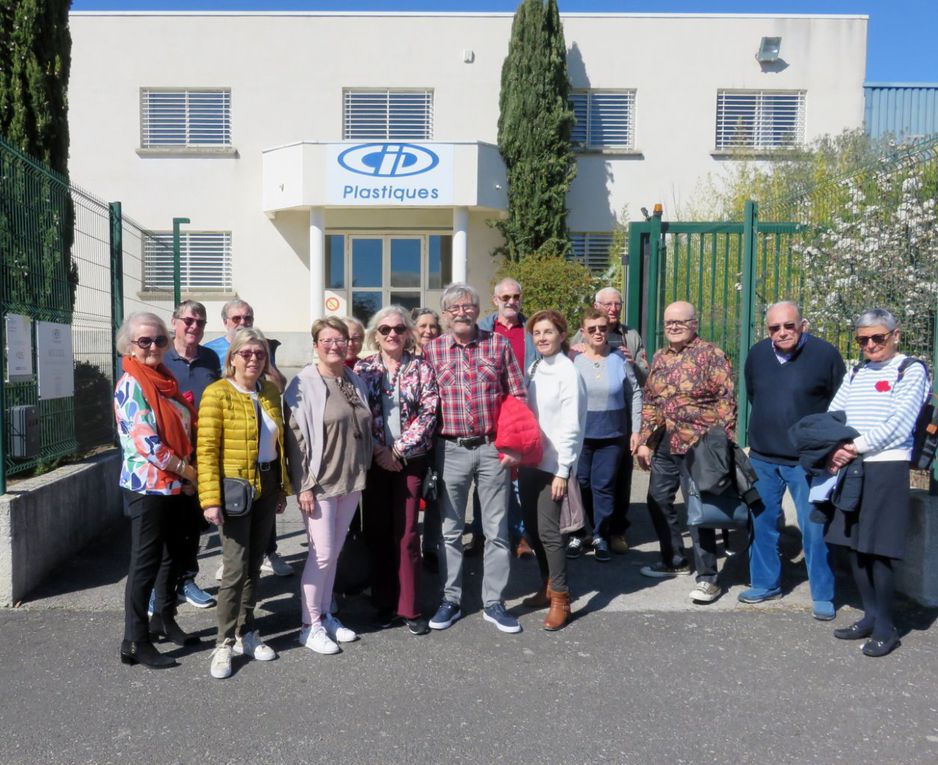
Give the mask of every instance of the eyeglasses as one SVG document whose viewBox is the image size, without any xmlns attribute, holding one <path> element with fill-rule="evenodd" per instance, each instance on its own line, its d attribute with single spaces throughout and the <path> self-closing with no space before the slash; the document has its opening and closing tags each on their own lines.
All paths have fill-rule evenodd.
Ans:
<svg viewBox="0 0 938 765">
<path fill-rule="evenodd" d="M 398 336 L 402 336 L 407 330 L 407 325 L 401 324 L 391 326 L 385 325 L 377 327 L 376 331 L 384 337 L 387 337 L 393 331 Z"/>
<path fill-rule="evenodd" d="M 783 328 L 788 331 L 793 331 L 798 327 L 797 323 L 793 322 L 783 322 L 785 323 L 777 324 L 767 325 L 767 329 L 770 334 L 775 334 Z"/>
<path fill-rule="evenodd" d="M 497 296 L 497 299 L 503 303 L 516 302 L 520 302 L 522 297 L 518 292 L 514 294 L 505 294 Z"/>
<path fill-rule="evenodd" d="M 194 325 L 200 328 L 206 326 L 206 321 L 207 320 L 193 317 L 178 317 L 179 321 L 183 322 L 186 328 L 190 328 Z"/>
<path fill-rule="evenodd" d="M 254 321 L 254 317 L 253 314 L 245 314 L 243 315 L 229 315 L 227 318 L 228 321 L 239 324 L 252 325 Z"/>
<path fill-rule="evenodd" d="M 264 361 L 267 356 L 267 352 L 261 349 L 255 350 L 244 349 L 236 352 L 236 354 L 246 361 L 256 358 L 259 361 Z"/>
<path fill-rule="evenodd" d="M 154 344 L 159 348 L 167 347 L 168 339 L 166 335 L 159 335 L 155 337 L 144 336 L 132 341 L 131 342 L 142 349 L 148 349 Z"/>
<path fill-rule="evenodd" d="M 665 320 L 663 323 L 666 328 L 685 328 L 691 326 L 695 321 L 695 319 L 690 319 L 686 320 Z"/>
<path fill-rule="evenodd" d="M 349 344 L 352 344 L 356 343 L 360 344 L 364 342 L 364 337 L 360 335 L 350 335 L 348 341 Z"/>
<path fill-rule="evenodd" d="M 590 335 L 598 333 L 602 333 L 604 334 L 608 333 L 609 329 L 608 325 L 594 325 L 585 327 L 585 331 Z"/>
<path fill-rule="evenodd" d="M 462 304 L 448 307 L 445 311 L 451 314 L 470 313 L 478 308 L 478 306 L 474 304 Z"/>
<path fill-rule="evenodd" d="M 349 341 L 343 338 L 328 338 L 326 339 L 320 339 L 315 341 L 324 346 L 347 346 Z"/>
<path fill-rule="evenodd" d="M 605 308 L 614 308 L 621 309 L 624 303 L 621 302 L 614 301 L 610 302 L 601 302 L 597 304 Z"/>
<path fill-rule="evenodd" d="M 882 345 L 893 332 L 891 331 L 884 334 L 876 334 L 865 336 L 856 336 L 855 340 L 860 347 L 865 347 L 871 340 L 874 345 Z"/>
</svg>

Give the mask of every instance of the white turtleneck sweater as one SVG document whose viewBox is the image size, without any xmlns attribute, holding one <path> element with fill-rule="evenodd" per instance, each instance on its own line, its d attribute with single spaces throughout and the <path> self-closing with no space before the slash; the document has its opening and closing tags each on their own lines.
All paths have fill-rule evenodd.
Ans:
<svg viewBox="0 0 938 765">
<path fill-rule="evenodd" d="M 561 352 L 549 357 L 545 357 L 534 363 L 528 371 L 529 376 L 527 402 L 538 421 L 540 427 L 544 452 L 537 469 L 568 479 L 582 448 L 587 410 L 587 394 L 584 381 L 577 372 L 572 361 Z"/>
</svg>

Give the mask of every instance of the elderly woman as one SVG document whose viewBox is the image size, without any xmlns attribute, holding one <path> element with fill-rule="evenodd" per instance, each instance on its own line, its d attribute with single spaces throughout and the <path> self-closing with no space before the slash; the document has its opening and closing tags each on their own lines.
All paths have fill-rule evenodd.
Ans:
<svg viewBox="0 0 938 765">
<path fill-rule="evenodd" d="M 302 576 L 302 626 L 298 642 L 321 655 L 340 652 L 339 643 L 356 641 L 358 635 L 329 613 L 339 555 L 358 504 L 372 458 L 371 416 L 363 383 L 345 363 L 349 341 L 349 328 L 339 317 L 327 317 L 314 322 L 311 330 L 316 360 L 302 370 L 290 383 L 284 393 L 288 420 L 287 447 L 290 460 L 290 476 L 299 501 L 309 544 L 309 552 Z"/>
<path fill-rule="evenodd" d="M 519 485 L 525 527 L 530 535 L 544 585 L 543 590 L 525 601 L 526 606 L 550 605 L 543 627 L 549 631 L 560 630 L 570 617 L 570 598 L 566 572 L 566 557 L 560 527 L 560 511 L 570 480 L 576 480 L 576 462 L 582 447 L 587 408 L 587 396 L 584 383 L 567 354 L 567 322 L 556 310 L 546 310 L 535 313 L 526 324 L 540 357 L 528 370 L 527 402 L 539 423 L 544 456 L 536 468 L 521 466 L 519 473 Z"/>
<path fill-rule="evenodd" d="M 898 352 L 900 333 L 897 319 L 886 309 L 874 308 L 863 313 L 855 322 L 856 340 L 866 360 L 845 377 L 827 411 L 846 411 L 846 425 L 861 433 L 854 440 L 840 444 L 828 459 L 830 473 L 835 473 L 856 458 L 863 460 L 862 494 L 858 510 L 845 512 L 837 508 L 826 534 L 827 543 L 841 545 L 848 549 L 852 572 L 861 597 L 864 613 L 862 619 L 847 627 L 835 629 L 835 637 L 846 640 L 868 639 L 861 649 L 866 656 L 883 657 L 900 644 L 892 613 L 895 571 L 894 564 L 904 557 L 906 535 L 909 522 L 909 467 L 917 416 L 929 393 L 928 373 L 924 365 Z"/>
<path fill-rule="evenodd" d="M 574 366 L 585 384 L 588 401 L 582 452 L 578 461 L 577 478 L 582 491 L 587 518 L 592 524 L 592 542 L 596 561 L 603 562 L 610 560 L 609 545 L 610 529 L 616 498 L 616 484 L 624 459 L 637 445 L 641 422 L 642 394 L 631 364 L 622 354 L 612 353 L 608 342 L 609 320 L 605 312 L 591 307 L 585 312 L 581 324 L 581 333 L 585 341 L 584 351 L 574 357 Z M 583 540 L 573 535 L 568 546 L 568 556 L 578 555 Z"/>
<path fill-rule="evenodd" d="M 173 562 L 183 561 L 184 527 L 180 521 L 187 508 L 187 496 L 193 494 L 197 473 L 190 463 L 193 454 L 192 431 L 197 418 L 194 409 L 180 393 L 176 380 L 162 362 L 169 343 L 167 328 L 161 318 L 152 313 L 136 312 L 127 317 L 117 335 L 117 348 L 123 357 L 123 373 L 116 386 L 114 400 L 115 416 L 122 454 L 120 479 L 126 514 L 131 518 L 131 554 L 125 593 L 125 624 L 120 656 L 124 664 L 140 663 L 152 668 L 162 668 L 176 665 L 175 660 L 159 652 L 152 644 L 147 616 L 147 604 L 159 570 L 165 545 Z M 181 645 L 191 638 L 179 628 L 174 619 L 175 587 L 180 571 L 169 570 L 157 591 L 154 618 L 160 621 L 160 632 Z"/>
<path fill-rule="evenodd" d="M 200 428 L 198 437 L 199 495 L 206 521 L 217 525 L 223 548 L 223 575 L 217 598 L 218 634 L 210 665 L 210 676 L 221 679 L 230 676 L 232 653 L 263 661 L 273 660 L 277 655 L 261 638 L 255 624 L 256 585 L 269 539 L 274 529 L 275 515 L 285 509 L 288 484 L 283 445 L 284 431 L 280 394 L 276 384 L 265 379 L 269 363 L 268 344 L 263 334 L 255 328 L 241 328 L 235 333 L 225 358 L 222 379 L 206 387 L 200 406 Z M 236 515 L 225 513 L 224 479 L 246 480 L 254 496 L 248 513 Z"/>
<path fill-rule="evenodd" d="M 345 363 L 347 367 L 353 368 L 358 360 L 362 349 L 365 338 L 365 328 L 361 321 L 353 317 L 345 317 L 343 320 L 348 330 L 348 345 L 346 351 Z"/>
<path fill-rule="evenodd" d="M 425 346 L 441 334 L 441 327 L 439 315 L 433 309 L 426 307 L 418 307 L 411 310 L 411 317 L 414 328 L 413 333 L 415 342 L 414 353 L 421 356 Z"/>
<path fill-rule="evenodd" d="M 377 611 L 377 623 L 383 627 L 390 626 L 396 614 L 402 618 L 413 635 L 425 635 L 430 629 L 420 610 L 420 542 L 418 528 L 421 488 L 436 425 L 439 398 L 434 371 L 428 362 L 413 352 L 415 344 L 413 326 L 404 308 L 393 304 L 380 310 L 370 319 L 365 346 L 378 352 L 359 361 L 354 368 L 366 386 L 372 416 L 372 433 L 374 440 L 374 463 L 368 475 L 363 506 L 363 524 L 365 536 L 372 553 L 372 598 Z"/>
</svg>

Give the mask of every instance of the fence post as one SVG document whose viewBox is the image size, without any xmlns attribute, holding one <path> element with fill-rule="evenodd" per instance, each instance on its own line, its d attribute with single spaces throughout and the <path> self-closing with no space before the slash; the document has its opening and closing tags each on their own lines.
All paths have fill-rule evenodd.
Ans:
<svg viewBox="0 0 938 765">
<path fill-rule="evenodd" d="M 119 358 L 116 346 L 116 336 L 124 318 L 123 272 L 122 217 L 121 202 L 111 202 L 109 206 L 110 236 L 111 311 L 112 315 L 112 330 L 111 334 L 112 348 L 112 384 L 116 385 L 117 380 L 120 376 L 119 367 Z"/>
<path fill-rule="evenodd" d="M 748 397 L 745 384 L 744 369 L 749 350 L 753 343 L 754 331 L 754 314 L 756 299 L 755 281 L 758 238 L 758 206 L 755 201 L 749 200 L 745 203 L 744 216 L 743 244 L 744 250 L 741 295 L 740 327 L 737 378 L 737 399 L 738 405 L 737 428 L 737 441 L 742 446 L 746 446 L 749 415 Z"/>
<path fill-rule="evenodd" d="M 7 438 L 6 405 L 6 385 L 5 381 L 6 373 L 5 369 L 6 319 L 5 312 L 0 312 L 0 495 L 6 494 L 6 446 Z M 5 307 L 5 296 L 3 286 L 5 279 L 0 279 L 0 305 Z"/>
<path fill-rule="evenodd" d="M 181 275 L 180 252 L 180 225 L 190 223 L 190 219 L 181 217 L 173 217 L 173 266 L 174 308 L 180 304 L 181 300 Z"/>
<path fill-rule="evenodd" d="M 646 294 L 647 305 L 646 316 L 647 326 L 646 343 L 647 354 L 650 359 L 657 349 L 659 320 L 658 320 L 660 280 L 660 255 L 662 232 L 662 219 L 660 214 L 654 214 L 649 221 L 649 255 Z"/>
<path fill-rule="evenodd" d="M 625 321 L 626 325 L 642 333 L 641 317 L 642 303 L 643 262 L 642 240 L 643 234 L 642 227 L 635 223 L 629 223 L 627 267 L 626 276 L 626 298 Z"/>
</svg>

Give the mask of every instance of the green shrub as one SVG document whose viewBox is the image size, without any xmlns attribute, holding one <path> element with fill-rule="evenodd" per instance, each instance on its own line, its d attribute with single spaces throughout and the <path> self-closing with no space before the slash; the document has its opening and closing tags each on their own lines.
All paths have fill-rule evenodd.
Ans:
<svg viewBox="0 0 938 765">
<path fill-rule="evenodd" d="M 524 312 L 528 317 L 543 309 L 554 309 L 560 311 L 566 318 L 571 327 L 577 327 L 583 311 L 592 304 L 593 288 L 591 271 L 582 264 L 570 261 L 561 256 L 546 254 L 533 254 L 516 261 L 505 261 L 499 270 L 498 278 L 510 277 L 521 283 L 524 294 Z"/>
</svg>

